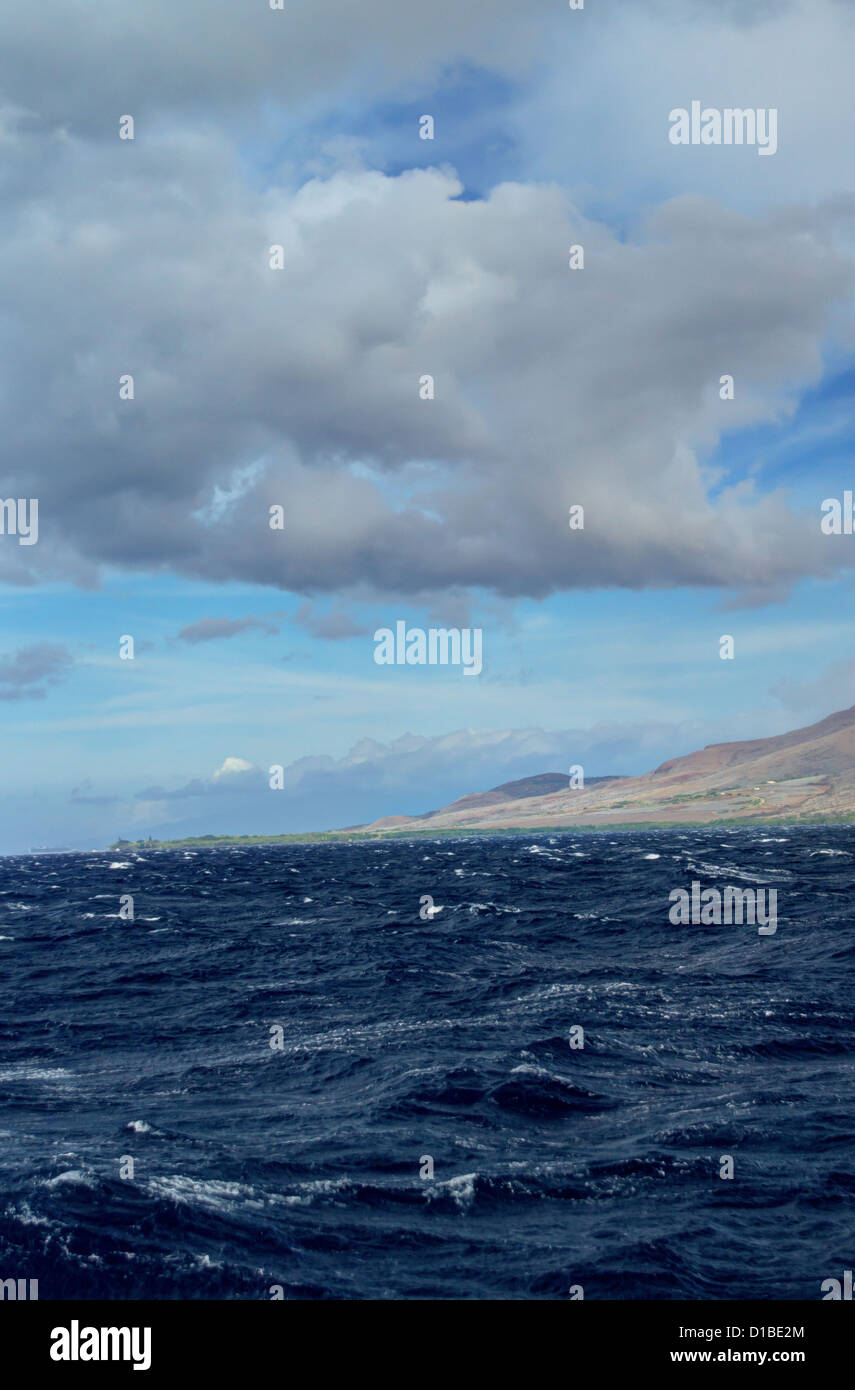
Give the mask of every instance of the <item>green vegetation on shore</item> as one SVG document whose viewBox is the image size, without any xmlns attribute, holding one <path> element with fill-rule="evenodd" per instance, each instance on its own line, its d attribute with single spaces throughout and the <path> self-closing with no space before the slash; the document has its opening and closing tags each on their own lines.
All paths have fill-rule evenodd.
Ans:
<svg viewBox="0 0 855 1390">
<path fill-rule="evenodd" d="M 495 828 L 467 828 L 452 827 L 429 830 L 405 828 L 391 831 L 343 831 L 311 832 L 265 836 L 259 835 L 232 836 L 226 835 L 210 835 L 161 841 L 150 839 L 133 841 L 120 838 L 109 846 L 110 851 L 119 851 L 147 849 L 171 849 L 189 847 L 200 848 L 261 845 L 380 841 L 392 838 L 434 837 L 448 835 L 478 835 L 523 834 L 528 833 L 524 827 Z M 550 833 L 555 827 L 545 826 L 532 833 Z"/>
<path fill-rule="evenodd" d="M 436 828 L 411 826 L 379 831 L 360 830 L 312 832 L 275 835 L 211 835 L 165 840 L 135 840 L 117 839 L 108 847 L 110 851 L 246 846 L 288 844 L 375 842 L 384 840 L 446 837 L 560 834 L 597 834 L 626 831 L 750 826 L 754 827 L 791 825 L 796 826 L 849 824 L 855 821 L 855 811 L 831 817 L 819 814 L 802 815 L 723 817 L 712 820 L 691 821 L 655 820 L 561 825 L 486 827 L 457 826 Z"/>
</svg>

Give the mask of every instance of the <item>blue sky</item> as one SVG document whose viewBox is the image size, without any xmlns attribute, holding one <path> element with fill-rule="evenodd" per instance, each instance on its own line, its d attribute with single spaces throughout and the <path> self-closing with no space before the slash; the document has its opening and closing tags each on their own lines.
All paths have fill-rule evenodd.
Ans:
<svg viewBox="0 0 855 1390">
<path fill-rule="evenodd" d="M 374 0 L 360 19 L 335 4 L 290 19 L 259 15 L 241 29 L 206 32 L 182 72 L 174 52 L 201 21 L 154 5 L 145 42 L 128 48 L 117 76 L 97 58 L 116 41 L 109 6 L 93 5 L 89 42 L 68 15 L 8 34 L 0 69 L 0 118 L 11 207 L 4 271 L 5 497 L 39 497 L 40 537 L 32 548 L 0 535 L 0 704 L 5 718 L 0 853 L 46 845 L 103 846 L 116 836 L 326 829 L 399 811 L 415 813 L 514 776 L 584 764 L 587 775 L 639 772 L 705 743 L 781 732 L 853 703 L 852 538 L 819 535 L 820 502 L 852 486 L 855 261 L 845 151 L 855 105 L 843 58 L 854 24 L 849 5 L 653 5 L 645 14 L 605 3 L 565 15 L 535 4 L 523 29 L 514 6 L 499 4 L 489 33 L 449 8 L 438 33 Z M 715 106 L 779 107 L 782 145 L 773 159 L 746 148 L 676 148 L 668 143 L 668 111 L 697 99 Z M 373 632 L 403 619 L 412 626 L 477 626 L 484 631 L 484 671 L 375 665 Z M 60 93 L 39 67 L 54 22 L 89 76 Z M 262 521 L 272 500 L 283 503 L 286 529 L 274 538 Z M 265 262 L 271 243 L 285 246 L 287 266 L 277 281 Z M 567 506 L 586 505 L 585 537 L 568 532 Z M 136 140 L 119 143 L 114 120 L 133 110 Z M 585 271 L 566 269 L 570 242 L 586 245 Z M 116 382 L 133 370 L 136 400 L 119 404 Z M 436 374 L 436 401 L 418 400 L 420 373 Z M 212 619 L 224 635 L 197 641 L 186 630 Z M 723 372 L 736 378 L 734 402 L 717 398 Z M 286 768 L 285 791 L 269 790 L 267 769 Z M 435 117 L 435 140 L 417 138 L 421 114 Z M 736 638 L 736 660 L 718 659 L 723 633 Z M 119 660 L 121 635 L 134 635 L 135 660 Z"/>
</svg>

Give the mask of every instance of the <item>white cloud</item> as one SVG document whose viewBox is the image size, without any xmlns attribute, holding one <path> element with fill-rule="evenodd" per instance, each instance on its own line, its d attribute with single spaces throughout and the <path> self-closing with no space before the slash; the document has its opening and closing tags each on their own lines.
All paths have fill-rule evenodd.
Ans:
<svg viewBox="0 0 855 1390">
<path fill-rule="evenodd" d="M 213 774 L 213 781 L 215 782 L 222 778 L 255 771 L 254 765 L 242 758 L 230 756 L 225 758 L 222 764 Z"/>
<path fill-rule="evenodd" d="M 463 202 L 453 174 L 430 169 L 393 177 L 355 170 L 290 191 L 253 192 L 238 176 L 225 137 L 184 130 L 138 151 L 92 149 L 71 140 L 49 168 L 48 186 L 23 196 L 0 247 L 0 282 L 14 343 L 3 410 L 7 495 L 40 495 L 44 520 L 38 547 L 4 549 L 6 579 L 59 575 L 90 582 L 94 566 L 162 567 L 219 582 L 237 579 L 310 593 L 422 594 L 481 587 L 509 597 L 596 586 L 730 585 L 763 596 L 806 574 L 830 574 L 848 558 L 823 542 L 813 516 L 794 516 L 783 497 L 756 495 L 745 482 L 709 499 L 703 460 L 723 431 L 782 417 L 822 372 L 822 343 L 834 315 L 848 308 L 854 267 L 833 239 L 837 214 L 829 210 L 750 218 L 693 196 L 660 207 L 631 243 L 579 215 L 556 188 L 506 183 L 483 202 Z M 267 269 L 267 246 L 277 240 L 288 248 L 283 272 Z M 568 533 L 567 508 L 578 501 L 586 507 L 585 532 Z M 736 401 L 721 403 L 717 383 L 725 370 L 737 378 Z M 136 400 L 118 400 L 118 376 L 133 367 Z M 586 244 L 586 270 L 567 270 L 567 246 Z M 436 377 L 436 400 L 419 400 L 417 383 L 425 371 Z M 285 531 L 270 531 L 267 510 L 276 502 L 285 507 Z M 250 458 L 256 465 L 227 502 L 224 490 Z M 21 137 L 36 158 L 46 137 Z"/>
</svg>

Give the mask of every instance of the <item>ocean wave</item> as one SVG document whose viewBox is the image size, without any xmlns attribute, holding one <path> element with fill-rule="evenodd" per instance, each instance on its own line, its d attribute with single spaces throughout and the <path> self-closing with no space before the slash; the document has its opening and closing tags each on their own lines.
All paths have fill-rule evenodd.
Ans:
<svg viewBox="0 0 855 1390">
<path fill-rule="evenodd" d="M 815 1297 L 830 1228 L 853 1193 L 845 1159 L 855 1135 L 846 1095 L 847 1058 L 855 1049 L 855 943 L 849 906 L 851 830 L 826 826 L 767 836 L 746 829 L 719 843 L 720 829 L 550 834 L 548 839 L 462 836 L 449 840 L 298 846 L 151 852 L 133 864 L 140 932 L 82 917 L 118 912 L 113 853 L 0 861 L 0 894 L 17 939 L 3 958 L 13 1007 L 0 1028 L 0 1244 L 6 1264 L 39 1278 L 41 1298 L 265 1298 L 280 1283 L 287 1298 L 563 1298 L 574 1281 L 592 1298 Z M 712 867 L 719 886 L 736 872 L 777 887 L 787 934 L 674 932 L 667 919 L 668 870 L 685 883 L 685 862 Z M 426 871 L 442 914 L 426 929 L 418 914 Z M 736 1153 L 738 1183 L 720 1183 L 717 1168 L 722 1154 Z M 136 1158 L 134 1179 L 119 1176 L 126 1150 Z M 271 1048 L 271 1025 L 282 1025 L 282 1052 Z"/>
</svg>

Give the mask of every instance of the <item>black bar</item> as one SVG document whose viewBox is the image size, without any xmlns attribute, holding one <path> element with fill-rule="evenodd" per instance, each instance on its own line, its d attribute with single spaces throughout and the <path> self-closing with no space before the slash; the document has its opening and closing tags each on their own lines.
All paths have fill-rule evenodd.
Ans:
<svg viewBox="0 0 855 1390">
<path fill-rule="evenodd" d="M 579 1379 L 584 1365 L 603 1373 L 692 1375 L 697 1367 L 751 1366 L 758 1377 L 785 1367 L 816 1375 L 846 1366 L 853 1325 L 850 1309 L 819 1302 L 646 1302 L 549 1300 L 533 1302 L 308 1302 L 293 1300 L 267 1303 L 260 1301 L 56 1301 L 3 1304 L 0 1320 L 6 1366 L 14 1355 L 21 1373 L 56 1377 L 133 1374 L 133 1356 L 145 1360 L 146 1346 L 142 1329 L 150 1328 L 150 1367 L 141 1369 L 149 1380 L 191 1373 L 222 1377 L 247 1373 L 283 1381 L 310 1380 L 339 1373 L 350 1377 L 372 1369 L 390 1373 L 397 1382 L 424 1381 L 434 1374 L 443 1385 L 471 1361 L 483 1375 L 496 1360 L 496 1373 L 506 1380 L 513 1356 L 527 1362 L 527 1378 L 538 1378 L 558 1357 L 563 1381 Z M 52 1360 L 51 1346 L 72 1351 L 75 1320 L 78 1347 L 101 1346 L 100 1328 L 129 1328 L 129 1334 L 114 1343 L 128 1360 Z M 136 1346 L 129 1340 L 132 1328 L 140 1330 Z M 84 1331 L 99 1328 L 97 1343 Z M 68 1344 L 54 1331 L 67 1329 Z"/>
</svg>

